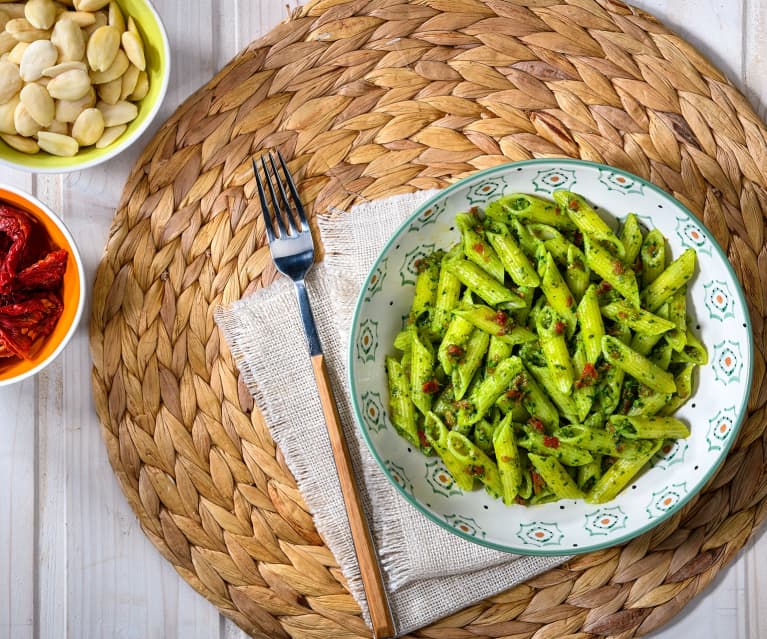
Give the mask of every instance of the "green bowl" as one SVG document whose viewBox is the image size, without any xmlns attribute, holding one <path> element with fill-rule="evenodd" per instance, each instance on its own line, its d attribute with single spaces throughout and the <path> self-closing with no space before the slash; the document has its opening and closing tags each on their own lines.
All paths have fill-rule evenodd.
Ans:
<svg viewBox="0 0 767 639">
<path fill-rule="evenodd" d="M 103 149 L 98 149 L 93 146 L 82 149 L 74 157 L 58 157 L 42 151 L 33 155 L 23 153 L 15 150 L 0 140 L 0 163 L 21 170 L 39 173 L 59 173 L 82 170 L 107 161 L 121 152 L 135 142 L 146 129 L 159 111 L 167 90 L 170 76 L 170 49 L 167 34 L 161 19 L 149 0 L 116 0 L 126 17 L 130 16 L 134 19 L 144 43 L 147 64 L 146 68 L 149 80 L 149 93 L 138 103 L 138 116 L 129 124 L 127 129 L 114 143 Z"/>
</svg>

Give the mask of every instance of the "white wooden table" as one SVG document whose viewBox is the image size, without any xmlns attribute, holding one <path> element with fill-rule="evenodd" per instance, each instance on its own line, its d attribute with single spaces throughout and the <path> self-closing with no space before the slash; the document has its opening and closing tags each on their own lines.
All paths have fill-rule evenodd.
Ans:
<svg viewBox="0 0 767 639">
<path fill-rule="evenodd" d="M 0 639 L 86 639 L 104 637 L 124 639 L 243 639 L 245 635 L 188 586 L 145 538 L 110 469 L 91 398 L 86 316 L 74 340 L 55 364 L 37 378 L 0 391 Z M 242 48 L 286 16 L 286 0 L 154 0 L 169 33 L 173 59 L 173 72 L 168 95 L 153 132 L 193 90 L 205 82 Z M 654 13 L 699 47 L 747 94 L 763 117 L 767 98 L 767 4 L 762 0 L 635 0 L 639 6 Z M 31 191 L 62 215 L 82 249 L 89 283 L 93 277 L 125 179 L 141 148 L 151 137 L 151 132 L 119 158 L 91 170 L 62 176 L 32 176 L 0 167 L 0 181 Z M 671 639 L 679 636 L 754 639 L 767 637 L 767 534 L 760 534 L 705 594 L 694 601 L 673 623 L 654 635 L 652 639 Z"/>
</svg>

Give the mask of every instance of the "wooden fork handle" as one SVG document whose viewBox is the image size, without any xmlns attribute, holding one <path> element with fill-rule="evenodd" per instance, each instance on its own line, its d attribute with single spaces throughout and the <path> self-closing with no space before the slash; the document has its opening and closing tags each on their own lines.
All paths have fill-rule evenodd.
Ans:
<svg viewBox="0 0 767 639">
<path fill-rule="evenodd" d="M 394 636 L 394 629 L 383 584 L 380 568 L 371 536 L 363 511 L 356 483 L 354 477 L 348 448 L 344 437 L 338 412 L 331 388 L 323 354 L 311 356 L 311 359 L 341 487 L 370 613 L 374 636 L 380 639 Z"/>
</svg>

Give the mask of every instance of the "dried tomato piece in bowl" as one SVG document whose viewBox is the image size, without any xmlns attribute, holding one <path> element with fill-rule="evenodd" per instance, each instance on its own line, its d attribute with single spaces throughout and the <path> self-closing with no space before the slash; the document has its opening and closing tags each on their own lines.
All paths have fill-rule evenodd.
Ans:
<svg viewBox="0 0 767 639">
<path fill-rule="evenodd" d="M 13 357 L 31 359 L 44 339 L 52 332 L 63 311 L 63 304 L 60 294 L 68 259 L 67 251 L 54 247 L 42 226 L 22 210 L 5 203 L 0 203 L 0 358 Z"/>
<path fill-rule="evenodd" d="M 5 235 L 7 248 L 4 252 L 0 251 L 0 293 L 8 293 L 13 291 L 13 282 L 19 264 L 24 256 L 25 250 L 31 233 L 32 221 L 26 214 L 13 207 L 0 203 L 0 234 Z"/>
</svg>

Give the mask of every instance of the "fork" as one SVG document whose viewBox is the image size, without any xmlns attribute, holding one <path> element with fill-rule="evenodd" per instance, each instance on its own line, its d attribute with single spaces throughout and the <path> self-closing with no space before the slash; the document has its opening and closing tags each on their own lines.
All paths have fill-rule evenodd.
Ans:
<svg viewBox="0 0 767 639">
<path fill-rule="evenodd" d="M 279 169 L 273 153 L 268 152 L 269 165 L 261 155 L 262 179 L 255 157 L 253 165 L 270 251 L 277 270 L 294 281 L 306 338 L 339 479 L 369 607 L 374 636 L 379 638 L 390 637 L 395 634 L 377 558 L 368 526 L 364 516 L 357 487 L 354 480 L 348 447 L 345 441 L 337 408 L 332 392 L 321 346 L 305 285 L 305 278 L 314 261 L 314 245 L 307 219 L 294 182 L 282 155 L 278 151 Z M 273 210 L 271 215 L 265 190 L 268 190 Z"/>
</svg>

